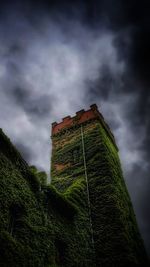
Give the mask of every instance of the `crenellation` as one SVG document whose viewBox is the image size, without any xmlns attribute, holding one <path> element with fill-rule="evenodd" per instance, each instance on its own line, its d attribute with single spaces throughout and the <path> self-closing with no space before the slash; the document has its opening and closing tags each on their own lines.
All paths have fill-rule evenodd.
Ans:
<svg viewBox="0 0 150 267">
<path fill-rule="evenodd" d="M 55 127 L 58 123 L 57 122 L 53 122 L 52 124 L 52 128 Z"/>
<path fill-rule="evenodd" d="M 61 119 L 63 120 L 61 121 L 65 122 L 71 119 L 71 116 L 67 116 Z"/>
<path fill-rule="evenodd" d="M 96 267 L 105 266 L 109 267 L 114 266 L 132 266 L 136 267 L 141 266 L 146 266 L 146 256 L 144 248 L 138 229 L 131 201 L 126 188 L 123 177 L 117 148 L 114 137 L 108 125 L 105 121 L 103 116 L 99 111 L 96 104 L 92 104 L 88 110 L 79 110 L 74 117 L 71 117 L 57 125 L 53 132 L 52 139 L 52 160 L 51 169 L 52 185 L 56 187 L 58 191 L 65 196 L 80 209 L 86 211 L 85 218 L 90 227 L 90 241 L 92 245 L 91 253 L 93 251 L 94 259 L 91 266 Z M 89 266 L 86 264 L 74 265 L 72 266 Z"/>
<path fill-rule="evenodd" d="M 103 115 L 100 113 L 96 104 L 92 104 L 89 110 L 86 110 L 82 109 L 76 112 L 76 115 L 72 117 L 71 116 L 67 116 L 63 118 L 61 122 L 59 123 L 54 122 L 52 125 L 52 136 L 53 136 L 60 133 L 66 129 L 74 127 L 76 125 L 80 125 L 94 119 L 98 119 L 101 123 L 106 131 L 108 135 L 114 144 L 117 150 L 118 150 L 115 140 L 115 139 L 108 125 L 105 121 Z"/>
<path fill-rule="evenodd" d="M 64 117 L 60 123 L 52 123 L 52 135 L 56 134 L 61 131 L 65 128 L 71 127 L 75 125 L 76 124 L 80 124 L 84 122 L 93 118 L 94 118 L 98 117 L 98 113 L 97 115 L 94 111 L 98 109 L 97 108 L 96 104 L 92 104 L 94 105 L 91 105 L 91 109 L 90 109 L 86 111 L 83 109 L 80 110 L 76 112 L 76 115 L 72 117 L 70 116 L 68 116 Z"/>
<path fill-rule="evenodd" d="M 93 110 L 98 110 L 98 108 L 96 104 L 92 104 L 91 106 L 90 104 L 90 108 Z"/>
<path fill-rule="evenodd" d="M 76 112 L 76 116 L 78 116 L 82 115 L 85 111 L 86 110 L 82 109 Z"/>
</svg>

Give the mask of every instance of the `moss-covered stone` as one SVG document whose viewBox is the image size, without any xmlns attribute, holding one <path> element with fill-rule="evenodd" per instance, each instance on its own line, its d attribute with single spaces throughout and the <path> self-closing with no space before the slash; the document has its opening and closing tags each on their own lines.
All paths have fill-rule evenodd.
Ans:
<svg viewBox="0 0 150 267">
<path fill-rule="evenodd" d="M 92 266 L 92 260 L 89 226 L 86 215 L 86 211 L 80 210 L 75 202 L 71 202 L 68 198 L 60 193 L 53 187 L 40 184 L 38 177 L 30 169 L 26 163 L 7 137 L 1 131 L 0 134 L 0 266 L 3 267 L 36 267 L 83 266 Z"/>
<path fill-rule="evenodd" d="M 38 172 L 35 167 L 29 167 L 7 137 L 0 130 L 0 267 L 67 267 L 130 266 L 147 266 L 147 259 L 142 240 L 141 240 L 132 206 L 122 174 L 117 150 L 112 138 L 109 137 L 109 132 L 99 120 L 94 119 L 87 122 L 82 125 L 83 135 L 82 139 L 81 126 L 77 125 L 52 136 L 53 145 L 51 171 L 52 179 L 52 185 L 46 185 L 46 175 L 42 172 Z M 85 163 L 83 155 L 83 141 L 84 143 L 87 176 L 88 184 L 85 175 Z"/>
<path fill-rule="evenodd" d="M 139 233 L 130 198 L 122 174 L 117 148 L 105 127 L 99 120 L 93 120 L 83 124 L 81 130 L 81 124 L 77 127 L 73 127 L 53 136 L 52 167 L 51 171 L 52 177 L 52 184 L 72 202 L 76 204 L 81 210 L 87 210 L 87 221 L 91 216 L 92 227 L 90 227 L 91 235 L 93 234 L 94 242 L 94 247 L 93 252 L 95 256 L 95 260 L 96 266 L 142 266 L 147 264 L 147 258 L 143 243 Z M 86 182 L 85 173 L 85 167 L 83 155 L 83 149 L 85 150 L 86 168 L 87 172 L 88 186 Z M 88 203 L 87 186 L 89 191 L 90 207 Z M 57 167 L 61 164 L 61 168 Z M 83 132 L 83 139 L 81 132 Z"/>
</svg>

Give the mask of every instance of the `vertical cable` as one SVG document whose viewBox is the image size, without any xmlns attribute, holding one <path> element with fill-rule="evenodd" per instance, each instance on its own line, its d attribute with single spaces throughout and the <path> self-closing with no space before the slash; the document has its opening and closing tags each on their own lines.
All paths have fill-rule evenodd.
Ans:
<svg viewBox="0 0 150 267">
<path fill-rule="evenodd" d="M 91 216 L 91 206 L 90 202 L 89 189 L 88 179 L 87 172 L 87 167 L 86 162 L 85 151 L 84 136 L 82 124 L 81 125 L 81 129 L 82 145 L 83 156 L 84 164 L 84 168 L 86 183 L 87 193 L 88 205 L 89 213 L 89 217 L 91 232 L 92 242 L 93 248 L 94 250 L 94 243 L 93 232 L 93 228 Z"/>
</svg>

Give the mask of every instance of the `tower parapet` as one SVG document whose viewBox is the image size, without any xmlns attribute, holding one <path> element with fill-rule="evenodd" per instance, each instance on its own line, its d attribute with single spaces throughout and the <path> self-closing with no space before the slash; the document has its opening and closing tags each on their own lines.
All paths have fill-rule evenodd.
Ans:
<svg viewBox="0 0 150 267">
<path fill-rule="evenodd" d="M 105 121 L 102 114 L 100 113 L 96 104 L 92 104 L 89 109 L 85 111 L 84 109 L 77 111 L 75 116 L 71 117 L 72 116 L 67 116 L 63 118 L 62 117 L 62 121 L 58 123 L 57 122 L 53 122 L 52 125 L 52 136 L 56 135 L 60 133 L 66 129 L 68 129 L 72 127 L 80 125 L 92 120 L 99 120 L 104 128 L 106 132 L 112 141 L 116 148 L 118 150 L 113 133 L 111 132 L 110 128 L 106 122 Z"/>
<path fill-rule="evenodd" d="M 142 240 L 139 233 L 131 201 L 123 177 L 117 148 L 114 137 L 109 127 L 95 104 L 90 106 L 90 110 L 79 110 L 74 117 L 67 116 L 59 123 L 54 123 L 52 129 L 52 152 L 51 171 L 52 183 L 57 189 L 60 192 L 79 208 L 84 214 L 83 219 L 87 229 L 90 234 L 88 239 L 91 245 L 91 249 L 93 260 L 93 267 L 105 266 L 109 267 L 114 266 L 120 266 L 124 267 L 129 266 L 146 266 L 147 259 Z M 82 229 L 79 228 L 81 238 Z M 81 222 L 79 220 L 79 227 Z M 86 263 L 84 266 L 88 266 Z"/>
</svg>

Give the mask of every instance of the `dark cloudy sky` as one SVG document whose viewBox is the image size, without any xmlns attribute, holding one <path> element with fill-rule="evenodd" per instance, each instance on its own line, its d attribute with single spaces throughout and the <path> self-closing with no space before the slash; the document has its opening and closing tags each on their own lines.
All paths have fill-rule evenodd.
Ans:
<svg viewBox="0 0 150 267">
<path fill-rule="evenodd" d="M 51 123 L 67 115 L 72 115 L 81 108 L 88 109 L 90 104 L 96 102 L 100 110 L 111 127 L 115 135 L 120 150 L 120 154 L 126 182 L 134 207 L 140 229 L 148 251 L 150 254 L 150 179 L 149 175 L 150 163 L 150 120 L 149 116 L 150 111 L 150 10 L 149 1 L 127 0 L 94 0 L 39 1 L 10 1 L 6 0 L 0 6 L 0 126 L 17 146 L 26 160 L 31 164 L 35 164 L 39 168 L 49 172 L 50 152 L 50 135 Z"/>
</svg>

